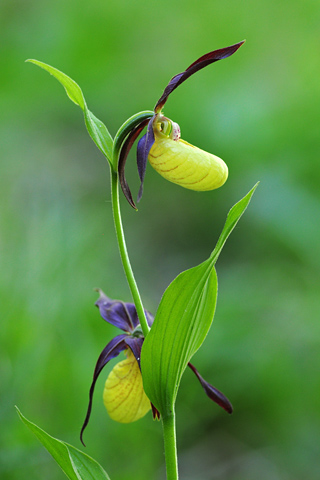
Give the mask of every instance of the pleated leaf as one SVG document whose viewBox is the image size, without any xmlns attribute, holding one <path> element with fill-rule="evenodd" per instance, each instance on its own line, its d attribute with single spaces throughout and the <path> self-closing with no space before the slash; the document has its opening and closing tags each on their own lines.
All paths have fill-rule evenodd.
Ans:
<svg viewBox="0 0 320 480">
<path fill-rule="evenodd" d="M 171 414 L 182 374 L 192 356 L 201 345 L 209 329 L 214 316 L 217 294 L 217 279 L 214 266 L 212 261 L 207 261 L 196 267 L 181 273 L 169 286 L 162 297 L 152 328 L 143 345 L 141 359 L 141 365 L 145 392 L 151 401 L 164 417 Z"/>
<path fill-rule="evenodd" d="M 47 71 L 57 79 L 63 86 L 69 98 L 83 110 L 86 127 L 90 136 L 100 150 L 107 158 L 112 167 L 112 156 L 113 140 L 105 125 L 96 117 L 93 114 L 88 108 L 81 89 L 76 82 L 59 70 L 47 64 L 33 59 L 30 59 L 26 61 L 36 65 Z"/>
<path fill-rule="evenodd" d="M 160 412 L 163 417 L 170 415 L 173 409 L 182 374 L 191 358 L 203 342 L 210 328 L 214 315 L 217 297 L 217 278 L 214 266 L 225 242 L 247 207 L 257 185 L 255 185 L 251 191 L 230 210 L 225 224 L 216 246 L 209 258 L 203 263 L 180 274 L 167 288 L 160 302 L 152 328 L 144 342 L 141 357 L 141 365 L 144 389 L 150 400 Z"/>
<path fill-rule="evenodd" d="M 16 406 L 20 418 L 25 424 L 35 435 L 55 460 L 68 478 L 71 480 L 111 480 L 100 464 L 92 458 L 76 448 L 51 436 L 36 425 L 25 418 Z"/>
</svg>

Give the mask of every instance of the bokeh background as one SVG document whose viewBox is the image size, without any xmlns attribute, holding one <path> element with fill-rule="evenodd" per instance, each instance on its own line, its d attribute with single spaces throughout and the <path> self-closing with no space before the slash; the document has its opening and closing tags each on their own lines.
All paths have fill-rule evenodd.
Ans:
<svg viewBox="0 0 320 480">
<path fill-rule="evenodd" d="M 190 192 L 163 180 L 150 166 L 147 171 L 144 195 L 137 214 L 123 200 L 122 205 L 128 248 L 146 308 L 155 312 L 164 289 L 179 272 L 203 261 L 211 252 L 229 209 L 260 179 L 260 185 L 248 209 L 226 245 L 218 263 L 219 291 L 218 307 L 212 329 L 193 361 L 203 375 L 231 399 L 235 411 L 231 417 L 209 401 L 191 371 L 185 371 L 177 401 L 178 443 L 181 478 L 185 480 L 315 480 L 319 478 L 320 404 L 319 400 L 320 286 L 319 200 L 320 102 L 320 6 L 318 0 L 179 1 L 115 0 L 70 1 L 2 0 L 0 6 L 0 127 L 1 131 L 0 222 L 0 284 L 1 306 L 0 347 L 0 477 L 4 480 L 59 480 L 65 476 L 16 415 L 14 405 L 49 433 L 80 448 L 79 432 L 86 410 L 88 389 L 97 356 L 116 331 L 99 317 L 94 287 L 100 287 L 111 297 L 131 301 L 120 262 L 112 222 L 108 166 L 85 131 L 81 110 L 69 101 L 60 85 L 45 72 L 23 61 L 32 57 L 59 68 L 80 83 L 90 109 L 107 124 L 112 136 L 128 117 L 141 110 L 152 109 L 168 80 L 204 53 L 247 39 L 246 44 L 232 57 L 197 73 L 171 95 L 164 113 L 180 124 L 183 139 L 225 158 L 231 174 L 223 189 L 205 193 Z M 108 367 L 97 385 L 92 418 L 86 433 L 87 452 L 102 464 L 113 480 L 165 479 L 161 426 L 148 416 L 133 425 L 118 425 L 108 418 L 100 398 Z M 135 192 L 139 188 L 133 153 L 128 162 L 128 177 Z"/>
</svg>

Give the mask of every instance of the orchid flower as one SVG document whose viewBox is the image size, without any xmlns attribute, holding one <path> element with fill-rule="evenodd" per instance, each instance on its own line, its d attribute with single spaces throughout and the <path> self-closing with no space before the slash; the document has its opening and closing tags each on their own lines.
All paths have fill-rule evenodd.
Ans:
<svg viewBox="0 0 320 480">
<path fill-rule="evenodd" d="M 154 108 L 154 115 L 149 119 L 145 119 L 132 130 L 124 143 L 120 152 L 118 167 L 119 176 L 121 187 L 126 198 L 131 206 L 136 209 L 131 192 L 125 177 L 125 166 L 128 154 L 135 141 L 147 125 L 147 132 L 139 141 L 137 147 L 137 166 L 141 183 L 138 195 L 138 202 L 142 196 L 144 179 L 148 160 L 152 167 L 166 179 L 185 188 L 200 191 L 212 190 L 220 187 L 226 182 L 228 175 L 228 168 L 224 161 L 218 157 L 202 150 L 181 139 L 179 125 L 163 115 L 162 110 L 170 94 L 189 77 L 201 69 L 212 63 L 230 56 L 237 51 L 244 42 L 243 41 L 231 46 L 213 51 L 199 58 L 183 72 L 176 75 L 172 78 Z"/>
<path fill-rule="evenodd" d="M 110 299 L 99 289 L 99 297 L 96 303 L 102 317 L 106 321 L 125 332 L 116 336 L 109 342 L 100 354 L 94 370 L 93 379 L 89 393 L 89 401 L 86 416 L 81 431 L 80 437 L 83 444 L 83 433 L 90 419 L 94 392 L 96 382 L 103 368 L 114 358 L 124 351 L 126 355 L 126 359 L 116 364 L 106 380 L 103 395 L 103 401 L 109 415 L 112 419 L 121 423 L 131 423 L 143 417 L 152 408 L 154 418 L 159 419 L 160 415 L 157 409 L 152 405 L 144 392 L 140 366 L 141 349 L 144 341 L 144 337 L 140 326 L 135 304 Z M 204 380 L 195 367 L 191 363 L 187 364 L 195 374 L 208 397 L 229 413 L 232 413 L 232 406 L 228 399 L 217 389 Z M 149 326 L 152 326 L 154 318 L 150 312 L 145 311 L 146 316 Z"/>
</svg>

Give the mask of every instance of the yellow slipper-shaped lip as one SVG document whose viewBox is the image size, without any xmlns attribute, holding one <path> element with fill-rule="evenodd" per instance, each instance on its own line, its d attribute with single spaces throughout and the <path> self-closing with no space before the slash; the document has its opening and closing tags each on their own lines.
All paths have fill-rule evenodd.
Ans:
<svg viewBox="0 0 320 480">
<path fill-rule="evenodd" d="M 139 366 L 131 350 L 127 350 L 127 358 L 116 364 L 106 380 L 103 395 L 104 404 L 110 417 L 114 420 L 121 423 L 131 423 L 143 417 L 151 408 L 150 402 L 143 389 L 143 385 L 141 373 Z"/>
<path fill-rule="evenodd" d="M 228 168 L 224 161 L 220 158 L 188 143 L 180 138 L 180 129 L 178 125 L 162 115 L 158 115 L 155 119 L 153 128 L 155 140 L 149 152 L 148 159 L 153 168 L 161 175 L 168 180 L 185 188 L 198 191 L 206 191 L 216 189 L 222 186 L 226 181 L 228 177 Z"/>
</svg>

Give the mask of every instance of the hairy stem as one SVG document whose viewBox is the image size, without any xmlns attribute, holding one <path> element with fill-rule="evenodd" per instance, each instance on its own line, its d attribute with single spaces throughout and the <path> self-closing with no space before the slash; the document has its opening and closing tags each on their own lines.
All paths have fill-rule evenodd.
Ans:
<svg viewBox="0 0 320 480">
<path fill-rule="evenodd" d="M 167 476 L 167 480 L 178 480 L 178 464 L 176 442 L 175 412 L 173 410 L 171 415 L 162 418 L 162 419 L 165 453 L 166 468 Z"/>
<path fill-rule="evenodd" d="M 145 338 L 150 330 L 149 328 L 140 295 L 134 276 L 130 262 L 127 250 L 121 217 L 119 195 L 119 185 L 117 172 L 111 170 L 111 192 L 113 213 L 115 229 L 116 231 L 119 249 L 122 262 L 125 273 L 136 308 L 142 330 Z"/>
</svg>

